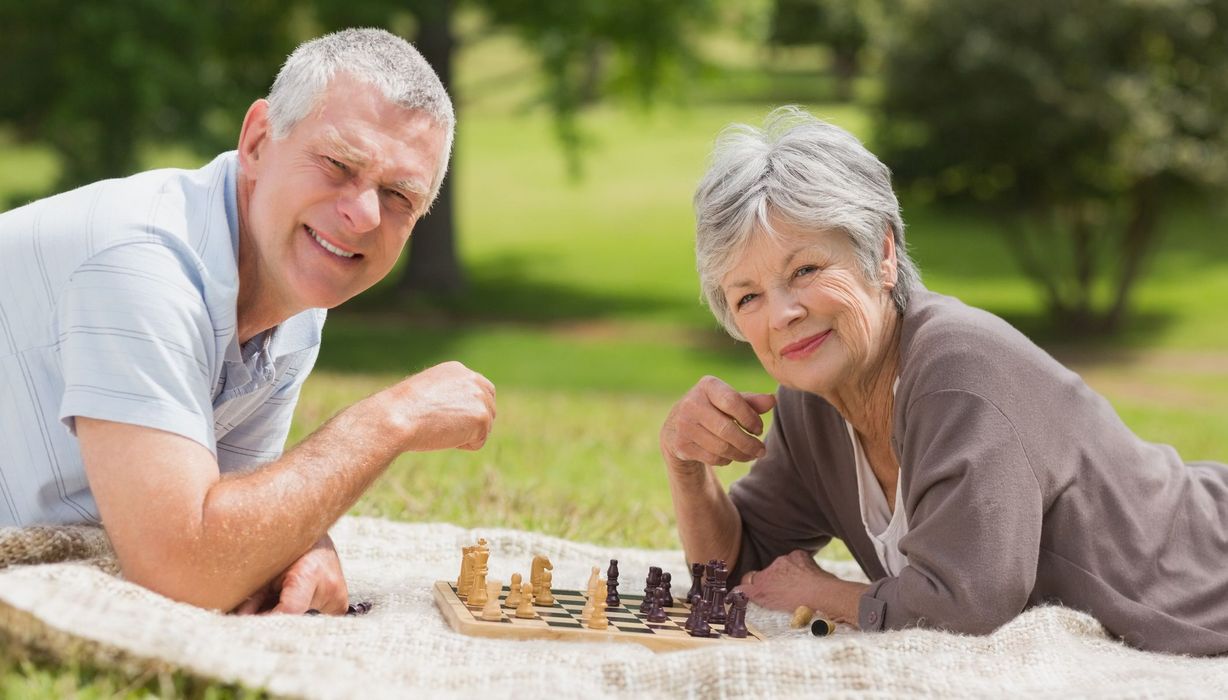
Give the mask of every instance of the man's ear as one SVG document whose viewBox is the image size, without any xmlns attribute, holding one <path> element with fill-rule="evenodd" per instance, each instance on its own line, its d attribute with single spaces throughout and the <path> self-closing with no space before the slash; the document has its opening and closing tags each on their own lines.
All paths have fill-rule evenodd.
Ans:
<svg viewBox="0 0 1228 700">
<path fill-rule="evenodd" d="M 884 289 L 893 289 L 897 283 L 898 277 L 898 263 L 896 255 L 894 236 L 892 228 L 888 226 L 884 236 L 882 254 L 882 262 L 880 268 L 880 273 Z"/>
<path fill-rule="evenodd" d="M 267 99 L 257 99 L 250 105 L 243 122 L 238 143 L 238 154 L 240 167 L 250 176 L 258 170 L 260 158 L 267 143 L 272 139 L 270 122 L 268 117 L 269 105 Z"/>
</svg>

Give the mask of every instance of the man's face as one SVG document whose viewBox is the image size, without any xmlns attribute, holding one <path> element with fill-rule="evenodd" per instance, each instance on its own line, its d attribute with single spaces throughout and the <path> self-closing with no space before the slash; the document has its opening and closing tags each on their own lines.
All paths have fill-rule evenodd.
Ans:
<svg viewBox="0 0 1228 700">
<path fill-rule="evenodd" d="M 423 211 L 442 157 L 447 132 L 426 114 L 392 104 L 374 87 L 341 74 L 333 79 L 309 115 L 298 122 L 282 139 L 271 138 L 266 109 L 254 106 L 240 140 L 241 167 L 248 191 L 239 269 L 252 271 L 265 301 L 290 310 L 334 307 L 373 285 L 390 271 Z"/>
</svg>

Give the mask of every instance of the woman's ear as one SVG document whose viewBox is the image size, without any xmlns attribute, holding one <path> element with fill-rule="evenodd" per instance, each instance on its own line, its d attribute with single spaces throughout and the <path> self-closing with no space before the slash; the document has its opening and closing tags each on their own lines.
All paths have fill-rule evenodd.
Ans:
<svg viewBox="0 0 1228 700">
<path fill-rule="evenodd" d="M 882 261 L 880 267 L 880 273 L 883 287 L 888 290 L 893 289 L 897 283 L 898 275 L 897 261 L 894 237 L 892 228 L 888 226 L 883 238 Z"/>
</svg>

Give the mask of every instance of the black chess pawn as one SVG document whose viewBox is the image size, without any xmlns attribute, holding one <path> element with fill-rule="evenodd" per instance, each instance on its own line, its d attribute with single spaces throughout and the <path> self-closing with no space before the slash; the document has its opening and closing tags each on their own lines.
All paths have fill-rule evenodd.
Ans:
<svg viewBox="0 0 1228 700">
<path fill-rule="evenodd" d="M 619 572 L 617 559 L 611 559 L 607 572 L 607 587 L 608 593 L 606 601 L 607 609 L 613 609 L 621 606 L 621 601 L 618 592 L 618 582 Z"/>
<path fill-rule="evenodd" d="M 662 623 L 668 621 L 668 616 L 662 604 L 661 597 L 661 589 L 658 587 L 653 587 L 650 593 L 646 593 L 646 598 L 649 602 L 646 620 L 652 623 Z"/>
<path fill-rule="evenodd" d="M 703 583 L 704 565 L 701 563 L 692 563 L 690 567 L 692 580 L 691 587 L 687 594 L 686 598 L 689 602 L 694 596 L 698 596 L 702 597 L 703 593 Z"/>
<path fill-rule="evenodd" d="M 719 635 L 712 631 L 707 619 L 708 613 L 708 603 L 701 599 L 698 603 L 694 621 L 690 630 L 689 634 L 694 637 L 715 637 Z"/>
<path fill-rule="evenodd" d="M 648 613 L 653 602 L 652 598 L 652 594 L 656 588 L 660 585 L 662 573 L 661 567 L 653 566 L 650 567 L 645 586 L 644 597 L 639 609 L 640 613 Z"/>
<path fill-rule="evenodd" d="M 742 591 L 736 591 L 729 595 L 730 605 L 728 620 L 725 625 L 725 634 L 730 637 L 739 638 L 745 638 L 749 635 L 745 620 L 748 598 Z"/>
<path fill-rule="evenodd" d="M 672 607 L 674 601 L 671 588 L 672 576 L 669 572 L 663 572 L 661 576 L 662 600 L 665 607 Z"/>
<path fill-rule="evenodd" d="M 702 598 L 700 594 L 691 595 L 689 600 L 690 606 L 690 612 L 684 624 L 684 629 L 689 632 L 693 629 L 695 622 L 699 616 Z"/>
</svg>

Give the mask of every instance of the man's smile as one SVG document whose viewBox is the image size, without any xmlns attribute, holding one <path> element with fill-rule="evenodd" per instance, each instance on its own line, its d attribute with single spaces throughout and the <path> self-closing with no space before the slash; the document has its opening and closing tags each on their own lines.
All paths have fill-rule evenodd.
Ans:
<svg viewBox="0 0 1228 700">
<path fill-rule="evenodd" d="M 304 224 L 304 228 L 308 235 L 321 247 L 328 252 L 337 257 L 344 259 L 357 259 L 362 257 L 362 255 L 354 252 L 348 251 L 324 239 L 316 230 Z"/>
</svg>

